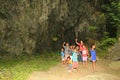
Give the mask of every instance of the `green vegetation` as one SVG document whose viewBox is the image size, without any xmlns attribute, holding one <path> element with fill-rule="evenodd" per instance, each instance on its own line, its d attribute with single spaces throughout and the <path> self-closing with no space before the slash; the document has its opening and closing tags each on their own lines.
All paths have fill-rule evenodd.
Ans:
<svg viewBox="0 0 120 80">
<path fill-rule="evenodd" d="M 12 58 L 7 56 L 6 58 L 1 58 L 0 61 L 0 80 L 26 80 L 32 72 L 37 71 L 45 71 L 49 69 L 51 67 L 55 65 L 59 62 L 59 58 L 60 59 L 58 55 L 60 54 L 56 53 L 48 52 L 50 53 L 47 53 L 39 55 L 34 55 L 30 56 L 26 55 L 16 56 L 18 57 Z"/>
<path fill-rule="evenodd" d="M 116 41 L 116 39 L 114 38 L 108 38 L 100 42 L 99 47 L 100 48 L 104 50 L 105 50 L 109 49 L 107 48 L 114 45 Z"/>
<path fill-rule="evenodd" d="M 39 70 L 45 70 L 57 63 L 59 59 L 57 54 L 51 53 L 41 54 L 45 51 L 58 51 L 59 48 L 60 50 L 61 44 L 65 41 L 70 42 L 70 44 L 74 44 L 74 39 L 77 38 L 84 41 L 88 46 L 92 43 L 96 42 L 98 47 L 97 48 L 98 54 L 100 57 L 104 57 L 107 55 L 108 49 L 109 48 L 114 45 L 114 44 L 120 36 L 120 0 L 0 0 L 0 79 L 4 80 L 8 78 L 8 80 L 22 80 L 26 79 L 29 74 L 34 71 Z M 115 50 L 119 51 L 116 44 L 116 49 L 112 48 Z M 14 56 L 13 59 L 12 59 L 7 56 Z M 119 57 L 119 53 L 117 53 L 118 55 L 117 56 Z M 40 53 L 36 55 L 35 56 L 36 53 Z M 115 52 L 114 50 L 113 53 Z"/>
<path fill-rule="evenodd" d="M 119 15 L 120 11 L 120 0 L 109 0 L 107 1 L 105 0 L 100 1 L 104 3 L 100 6 L 103 6 L 101 7 L 103 12 L 105 13 L 106 17 L 106 31 L 109 32 L 109 37 L 115 37 L 113 38 L 118 37 L 120 36 L 120 34 L 119 36 L 120 28 L 120 13 Z"/>
<path fill-rule="evenodd" d="M 102 58 L 105 58 L 108 54 L 108 49 L 112 47 L 110 46 L 112 46 L 118 41 L 114 38 L 107 38 L 101 41 L 101 42 L 97 44 L 97 49 L 96 47 L 98 55 L 98 56 Z"/>
<path fill-rule="evenodd" d="M 116 46 L 115 44 L 117 43 L 118 44 L 117 40 L 120 36 L 120 13 L 119 15 L 120 11 L 120 0 L 100 0 L 102 1 L 98 1 L 100 2 L 101 10 L 105 15 L 105 21 L 103 22 L 106 22 L 106 29 L 104 33 L 103 37 L 101 41 L 99 41 L 98 47 L 97 49 L 99 53 L 98 55 L 101 57 L 104 57 L 109 55 L 110 53 L 111 55 L 111 52 L 117 55 L 118 56 L 120 56 L 116 53 L 114 53 L 116 50 L 117 49 L 112 48 L 114 49 L 109 51 L 107 50 L 111 49 L 112 46 Z M 112 55 L 110 56 L 112 57 Z"/>
</svg>

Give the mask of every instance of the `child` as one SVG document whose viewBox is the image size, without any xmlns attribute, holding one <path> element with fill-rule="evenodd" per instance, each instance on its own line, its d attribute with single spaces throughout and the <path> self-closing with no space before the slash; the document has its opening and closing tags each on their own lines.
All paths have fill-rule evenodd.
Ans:
<svg viewBox="0 0 120 80">
<path fill-rule="evenodd" d="M 84 44 L 82 40 L 79 42 L 78 43 L 78 39 L 75 39 L 75 42 L 78 47 L 79 45 L 79 49 L 78 60 L 79 62 L 83 62 L 82 59 L 82 54 L 83 44 Z"/>
<path fill-rule="evenodd" d="M 93 72 L 95 71 L 95 67 L 96 57 L 95 44 L 92 44 L 91 46 L 90 55 L 91 53 L 91 58 L 90 58 L 92 62 L 92 66 Z"/>
<path fill-rule="evenodd" d="M 67 60 L 67 58 L 69 55 L 69 44 L 65 42 L 64 41 L 63 45 L 65 56 L 65 60 Z"/>
<path fill-rule="evenodd" d="M 78 62 L 82 62 L 82 56 L 78 45 L 76 48 L 77 50 Z"/>
<path fill-rule="evenodd" d="M 60 51 L 61 56 L 62 64 L 65 64 L 64 59 L 65 61 L 64 56 L 65 56 L 64 52 L 64 48 L 61 48 L 61 53 Z"/>
<path fill-rule="evenodd" d="M 77 51 L 75 47 L 72 55 L 73 65 L 73 69 L 76 69 L 78 72 L 78 60 Z"/>
<path fill-rule="evenodd" d="M 71 72 L 72 70 L 72 60 L 70 56 L 68 56 L 67 59 L 69 65 L 68 68 L 68 72 Z"/>
<path fill-rule="evenodd" d="M 83 47 L 84 44 L 82 40 L 79 42 L 78 43 L 78 39 L 75 39 L 75 43 L 79 46 L 80 51 L 82 51 Z"/>
<path fill-rule="evenodd" d="M 83 45 L 82 53 L 83 65 L 85 65 L 86 68 L 87 66 L 87 61 L 88 55 L 88 51 L 85 45 Z"/>
</svg>

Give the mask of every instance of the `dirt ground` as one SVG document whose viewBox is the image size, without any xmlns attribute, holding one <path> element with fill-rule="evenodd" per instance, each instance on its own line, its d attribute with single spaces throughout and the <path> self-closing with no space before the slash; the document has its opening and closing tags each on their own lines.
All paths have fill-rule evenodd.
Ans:
<svg viewBox="0 0 120 80">
<path fill-rule="evenodd" d="M 92 70 L 91 62 L 88 62 L 88 66 L 87 68 L 83 67 L 81 63 L 79 63 L 79 68 L 78 72 L 74 71 L 72 72 L 68 72 L 67 67 L 67 65 L 64 65 L 60 63 L 54 67 L 47 71 L 38 71 L 34 72 L 29 76 L 28 80 L 120 80 L 120 61 L 114 63 L 112 62 L 111 64 L 105 61 L 103 63 L 103 60 L 98 60 L 96 64 L 96 72 L 93 73 Z M 117 69 L 115 68 L 115 69 L 111 67 L 115 67 L 115 65 L 117 65 Z"/>
</svg>

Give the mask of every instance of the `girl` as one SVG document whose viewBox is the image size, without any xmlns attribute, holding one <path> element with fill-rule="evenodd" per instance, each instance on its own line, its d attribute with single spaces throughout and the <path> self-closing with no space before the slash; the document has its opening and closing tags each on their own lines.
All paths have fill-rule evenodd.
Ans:
<svg viewBox="0 0 120 80">
<path fill-rule="evenodd" d="M 84 64 L 86 68 L 87 66 L 87 62 L 88 54 L 88 50 L 85 45 L 83 45 L 82 54 L 83 66 Z"/>
<path fill-rule="evenodd" d="M 78 60 L 77 51 L 75 47 L 72 55 L 73 67 L 74 70 L 75 68 L 78 72 Z"/>
<path fill-rule="evenodd" d="M 95 44 L 93 44 L 92 43 L 90 52 L 91 56 L 90 58 L 92 62 L 92 69 L 94 73 L 95 69 L 96 56 Z"/>
</svg>

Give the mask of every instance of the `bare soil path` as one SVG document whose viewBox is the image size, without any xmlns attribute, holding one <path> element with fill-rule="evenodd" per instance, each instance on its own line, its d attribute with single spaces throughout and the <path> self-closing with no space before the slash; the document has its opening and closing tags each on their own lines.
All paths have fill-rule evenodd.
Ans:
<svg viewBox="0 0 120 80">
<path fill-rule="evenodd" d="M 97 69 L 95 73 L 92 72 L 91 62 L 88 62 L 88 67 L 87 69 L 84 67 L 79 63 L 79 68 L 78 72 L 74 71 L 72 72 L 68 72 L 67 69 L 67 65 L 63 65 L 60 63 L 54 67 L 47 71 L 37 71 L 32 73 L 28 79 L 29 80 L 120 80 L 120 61 L 114 63 L 108 64 L 107 61 L 98 60 L 96 66 Z M 117 68 L 114 67 L 118 66 L 117 67 Z"/>
</svg>

